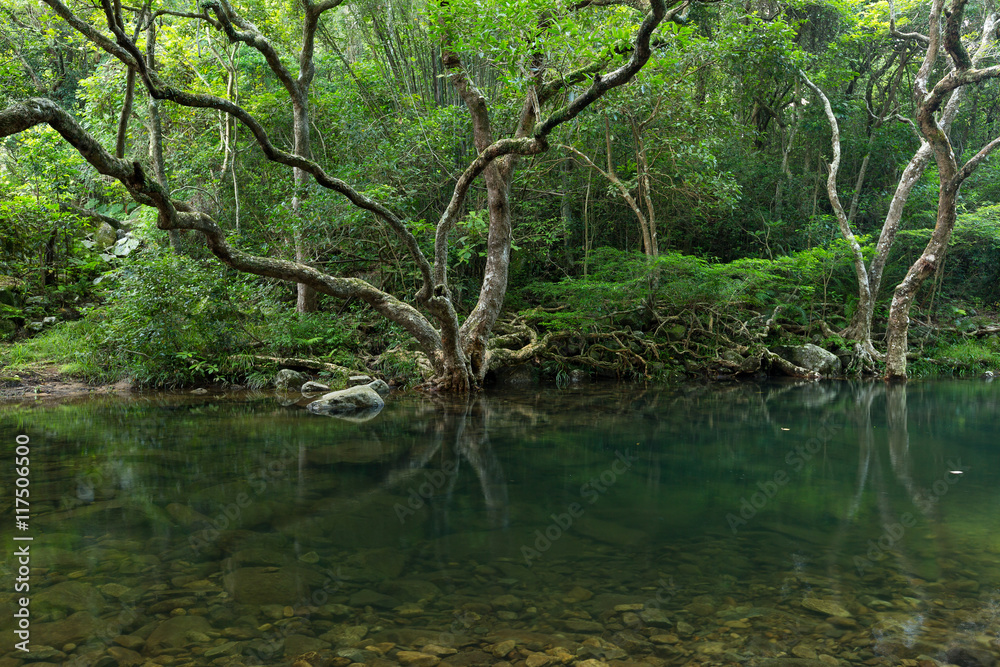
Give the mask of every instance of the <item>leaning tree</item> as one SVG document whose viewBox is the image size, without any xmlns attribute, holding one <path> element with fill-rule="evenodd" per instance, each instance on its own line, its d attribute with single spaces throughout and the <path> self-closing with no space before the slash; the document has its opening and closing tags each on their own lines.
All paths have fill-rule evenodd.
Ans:
<svg viewBox="0 0 1000 667">
<path fill-rule="evenodd" d="M 433 386 L 442 390 L 465 392 L 480 385 L 488 369 L 502 357 L 491 353 L 489 342 L 506 294 L 511 251 L 510 190 L 518 159 L 547 151 L 552 132 L 584 111 L 607 92 L 632 80 L 650 59 L 657 40 L 671 39 L 665 26 L 678 21 L 693 0 L 584 0 L 575 3 L 549 2 L 482 3 L 465 0 L 429 4 L 427 17 L 440 41 L 443 68 L 468 111 L 476 154 L 456 178 L 450 200 L 437 221 L 432 254 L 425 254 L 414 235 L 410 221 L 329 172 L 309 152 L 309 86 L 315 75 L 316 34 L 324 15 L 346 0 L 303 0 L 296 73 L 288 56 L 228 0 L 203 0 L 194 12 L 151 5 L 131 9 L 117 0 L 72 8 L 60 0 L 42 0 L 59 18 L 138 77 L 150 99 L 184 107 L 219 111 L 243 124 L 267 159 L 292 170 L 298 197 L 307 179 L 342 196 L 355 207 L 369 212 L 385 224 L 419 276 L 417 293 L 410 298 L 395 296 L 362 279 L 332 275 L 306 263 L 250 254 L 230 243 L 221 224 L 191 203 L 174 198 L 161 180 L 139 161 L 128 161 L 108 150 L 66 110 L 48 98 L 30 98 L 0 111 L 0 138 L 43 124 L 51 126 L 98 171 L 121 182 L 136 202 L 156 209 L 159 229 L 200 231 L 214 256 L 238 271 L 294 282 L 335 298 L 360 300 L 411 334 L 434 368 Z M 154 41 L 138 42 L 139 29 L 127 30 L 123 11 L 138 14 L 137 23 L 154 20 L 194 21 L 260 53 L 283 88 L 292 109 L 294 143 L 284 148 L 269 135 L 264 122 L 226 97 L 190 91 L 165 79 L 149 64 L 155 62 Z M 520 112 L 512 128 L 497 128 L 491 112 L 497 101 L 486 99 L 463 62 L 476 46 L 470 31 L 495 32 L 500 13 L 517 9 L 518 28 L 501 43 L 515 53 L 523 75 L 512 82 L 520 87 Z M 467 193 L 480 176 L 485 183 L 489 221 L 485 267 L 477 305 L 462 319 L 456 309 L 448 278 L 449 234 L 462 216 Z M 619 25 L 607 34 L 617 36 L 599 48 L 579 49 L 586 33 L 579 21 L 597 22 L 591 12 L 604 12 Z M 557 61 L 551 54 L 561 41 L 565 49 Z M 630 28 L 622 23 L 626 15 L 635 17 Z"/>
</svg>

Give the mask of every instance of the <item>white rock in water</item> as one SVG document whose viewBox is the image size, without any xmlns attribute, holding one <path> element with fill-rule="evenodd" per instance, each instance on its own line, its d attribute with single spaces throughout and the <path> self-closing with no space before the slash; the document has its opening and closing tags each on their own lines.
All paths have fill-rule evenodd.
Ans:
<svg viewBox="0 0 1000 667">
<path fill-rule="evenodd" d="M 384 407 L 384 402 L 381 396 L 372 388 L 366 385 L 363 385 L 329 393 L 307 405 L 307 409 L 315 414 L 328 415 L 352 415 L 358 413 L 376 413 Z"/>
</svg>

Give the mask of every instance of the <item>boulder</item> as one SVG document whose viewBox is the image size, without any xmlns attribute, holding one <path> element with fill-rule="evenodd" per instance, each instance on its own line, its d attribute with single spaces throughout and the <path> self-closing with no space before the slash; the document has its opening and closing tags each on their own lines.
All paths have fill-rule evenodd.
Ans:
<svg viewBox="0 0 1000 667">
<path fill-rule="evenodd" d="M 336 416 L 358 417 L 359 415 L 374 416 L 384 407 L 384 401 L 377 391 L 368 385 L 362 385 L 322 395 L 322 397 L 308 404 L 307 409 L 314 414 Z"/>
<path fill-rule="evenodd" d="M 823 348 L 810 343 L 799 346 L 780 346 L 773 349 L 774 353 L 786 360 L 796 365 L 828 377 L 840 376 L 842 372 L 842 365 L 839 357 Z"/>
<path fill-rule="evenodd" d="M 102 222 L 99 228 L 94 234 L 94 239 L 97 245 L 98 249 L 103 250 L 115 244 L 117 240 L 117 232 L 111 225 L 106 222 Z"/>
<path fill-rule="evenodd" d="M 384 397 L 388 396 L 391 390 L 387 383 L 380 379 L 376 379 L 368 383 L 367 386 L 374 390 L 377 393 L 384 398 Z"/>
<path fill-rule="evenodd" d="M 300 372 L 289 369 L 281 369 L 275 377 L 274 384 L 277 389 L 285 391 L 292 390 L 299 390 L 309 379 L 307 376 Z"/>
<path fill-rule="evenodd" d="M 316 393 L 329 392 L 330 388 L 328 385 L 312 381 L 308 381 L 301 385 L 300 391 L 303 395 L 316 394 Z"/>
</svg>

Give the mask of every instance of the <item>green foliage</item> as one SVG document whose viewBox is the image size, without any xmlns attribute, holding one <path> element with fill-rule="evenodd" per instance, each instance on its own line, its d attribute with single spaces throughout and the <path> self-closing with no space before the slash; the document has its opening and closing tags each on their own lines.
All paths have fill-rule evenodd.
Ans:
<svg viewBox="0 0 1000 667">
<path fill-rule="evenodd" d="M 98 379 L 104 376 L 104 371 L 97 365 L 96 360 L 90 351 L 99 336 L 98 328 L 93 321 L 82 320 L 63 323 L 36 336 L 7 346 L 0 346 L 0 365 L 6 368 L 9 373 L 16 373 L 50 363 L 57 365 L 62 373 L 90 379 Z"/>
<path fill-rule="evenodd" d="M 940 266 L 941 289 L 946 298 L 967 300 L 989 305 L 1000 302 L 1000 263 L 997 258 L 1000 247 L 1000 205 L 988 205 L 969 212 L 960 213 L 954 228 L 947 252 Z M 900 231 L 898 243 L 900 254 L 911 261 L 919 256 L 930 237 L 931 228 Z"/>
<path fill-rule="evenodd" d="M 986 370 L 996 371 L 1000 369 L 1000 350 L 995 341 L 988 343 L 972 340 L 967 340 L 953 344 L 942 346 L 933 351 L 933 357 L 944 363 L 949 370 L 953 369 L 959 375 L 980 373 Z"/>
<path fill-rule="evenodd" d="M 658 328 L 652 310 L 668 315 L 706 308 L 748 313 L 769 312 L 782 305 L 786 318 L 797 312 L 800 324 L 813 318 L 840 314 L 826 311 L 826 303 L 830 300 L 845 302 L 855 291 L 846 243 L 839 241 L 830 245 L 769 260 L 746 258 L 725 264 L 709 262 L 700 258 L 669 251 L 652 260 L 638 253 L 624 253 L 611 248 L 599 248 L 591 255 L 592 271 L 586 278 L 568 278 L 556 283 L 535 283 L 526 288 L 527 296 L 544 306 L 559 307 L 555 312 L 536 311 L 532 317 L 549 330 L 591 330 L 604 324 L 618 324 L 640 329 Z"/>
<path fill-rule="evenodd" d="M 119 270 L 107 295 L 107 305 L 95 318 L 101 322 L 97 344 L 91 351 L 98 363 L 113 377 L 131 377 L 140 385 L 177 386 L 213 378 L 223 378 L 228 368 L 220 355 L 239 348 L 243 338 L 239 294 L 230 294 L 224 277 L 225 269 L 214 263 L 203 264 L 187 257 L 150 251 L 127 263 Z"/>
</svg>

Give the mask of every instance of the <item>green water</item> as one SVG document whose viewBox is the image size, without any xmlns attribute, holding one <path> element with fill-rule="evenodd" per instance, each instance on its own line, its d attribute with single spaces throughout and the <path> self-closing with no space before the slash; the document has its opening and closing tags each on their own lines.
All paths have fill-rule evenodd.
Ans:
<svg viewBox="0 0 1000 667">
<path fill-rule="evenodd" d="M 1000 384 L 973 382 L 882 384 L 764 384 L 656 389 L 622 386 L 489 394 L 465 403 L 417 396 L 392 397 L 377 418 L 359 423 L 321 417 L 267 395 L 153 396 L 1 405 L 3 588 L 0 592 L 0 666 L 30 665 L 434 665 L 633 665 L 742 664 L 756 665 L 991 664 L 1000 653 Z M 15 523 L 15 450 L 18 434 L 30 439 L 30 510 L 25 531 Z M 20 601 L 27 594 L 31 654 L 15 649 Z M 26 543 L 30 548 L 29 591 L 17 592 L 18 555 Z"/>
</svg>

